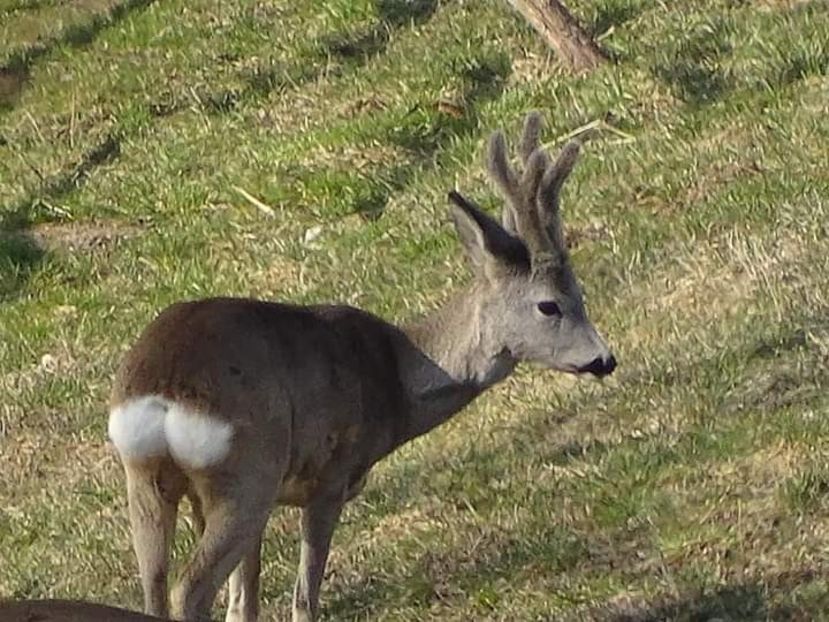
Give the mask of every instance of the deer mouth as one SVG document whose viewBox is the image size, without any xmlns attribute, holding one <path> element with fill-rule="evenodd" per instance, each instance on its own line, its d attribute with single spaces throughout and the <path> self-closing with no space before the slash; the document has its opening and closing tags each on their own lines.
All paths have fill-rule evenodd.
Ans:
<svg viewBox="0 0 829 622">
<path fill-rule="evenodd" d="M 607 357 L 598 357 L 594 359 L 589 363 L 580 367 L 576 368 L 575 372 L 579 374 L 590 374 L 598 378 L 602 378 L 613 373 L 617 365 L 616 359 L 612 354 Z"/>
</svg>

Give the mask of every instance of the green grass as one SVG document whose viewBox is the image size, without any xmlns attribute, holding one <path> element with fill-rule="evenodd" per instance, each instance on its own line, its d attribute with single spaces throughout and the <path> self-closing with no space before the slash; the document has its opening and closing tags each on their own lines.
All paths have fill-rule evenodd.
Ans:
<svg viewBox="0 0 829 622">
<path fill-rule="evenodd" d="M 341 300 L 398 320 L 429 310 L 469 277 L 447 217 L 445 191 L 456 184 L 493 211 L 500 204 L 482 170 L 482 150 L 489 131 L 501 125 L 514 132 L 529 108 L 546 110 L 550 144 L 589 122 L 607 117 L 630 138 L 604 131 L 589 145 L 566 191 L 564 211 L 592 319 L 616 349 L 621 368 L 605 383 L 576 380 L 525 367 L 450 423 L 379 464 L 362 496 L 351 504 L 337 533 L 323 596 L 325 619 L 452 620 L 829 619 L 829 418 L 829 123 L 829 14 L 823 1 L 655 3 L 627 0 L 568 3 L 618 60 L 588 76 L 569 76 L 505 2 L 366 1 L 290 2 L 2 0 L 0 9 L 0 483 L 0 597 L 80 597 L 138 608 L 141 598 L 128 533 L 122 472 L 105 439 L 107 393 L 119 356 L 160 307 L 183 298 L 232 293 L 301 302 Z M 262 591 L 267 617 L 280 619 L 287 611 L 297 558 L 296 512 L 279 510 L 266 533 Z M 248 203 L 237 187 L 272 206 L 272 218 Z M 441 98 L 461 105 L 459 118 L 439 111 Z M 193 540 L 185 528 L 175 546 L 179 560 Z"/>
</svg>

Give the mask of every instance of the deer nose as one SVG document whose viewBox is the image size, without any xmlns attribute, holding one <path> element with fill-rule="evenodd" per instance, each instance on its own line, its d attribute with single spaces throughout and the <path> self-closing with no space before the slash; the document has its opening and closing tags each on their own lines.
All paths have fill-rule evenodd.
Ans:
<svg viewBox="0 0 829 622">
<path fill-rule="evenodd" d="M 612 355 L 606 358 L 600 357 L 596 358 L 588 364 L 578 369 L 579 373 L 590 373 L 598 377 L 603 377 L 612 373 L 616 367 L 616 358 Z"/>
</svg>

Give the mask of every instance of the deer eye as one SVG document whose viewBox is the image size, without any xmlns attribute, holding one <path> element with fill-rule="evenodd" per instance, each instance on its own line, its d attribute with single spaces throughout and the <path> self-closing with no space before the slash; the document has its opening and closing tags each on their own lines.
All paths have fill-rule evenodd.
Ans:
<svg viewBox="0 0 829 622">
<path fill-rule="evenodd" d="M 557 303 L 550 301 L 544 301 L 537 304 L 539 310 L 543 315 L 548 316 L 557 316 L 561 315 L 561 310 Z"/>
</svg>

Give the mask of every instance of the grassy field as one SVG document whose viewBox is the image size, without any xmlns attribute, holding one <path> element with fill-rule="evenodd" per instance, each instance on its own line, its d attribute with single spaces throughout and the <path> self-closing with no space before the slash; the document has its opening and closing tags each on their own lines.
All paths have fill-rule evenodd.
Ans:
<svg viewBox="0 0 829 622">
<path fill-rule="evenodd" d="M 592 318 L 616 351 L 621 368 L 603 384 L 525 367 L 450 423 L 399 451 L 376 469 L 363 495 L 351 504 L 337 533 L 322 600 L 327 620 L 829 620 L 829 4 L 822 1 L 750 0 L 573 0 L 567 2 L 618 61 L 585 77 L 569 76 L 504 0 L 337 0 L 325 3 L 270 0 L 0 0 L 0 597 L 78 597 L 138 608 L 141 598 L 127 524 L 123 474 L 106 441 L 106 399 L 118 357 L 160 307 L 183 298 L 229 293 L 301 302 L 341 300 L 398 320 L 429 310 L 469 277 L 447 217 L 446 190 L 456 185 L 494 211 L 500 204 L 481 167 L 485 138 L 498 125 L 514 132 L 529 108 L 546 111 L 550 146 L 589 123 L 601 124 L 564 193 L 565 218 Z M 272 518 L 264 547 L 263 594 L 267 619 L 286 616 L 298 553 L 295 511 L 279 509 Z M 175 552 L 180 559 L 194 539 L 186 510 Z"/>
</svg>

